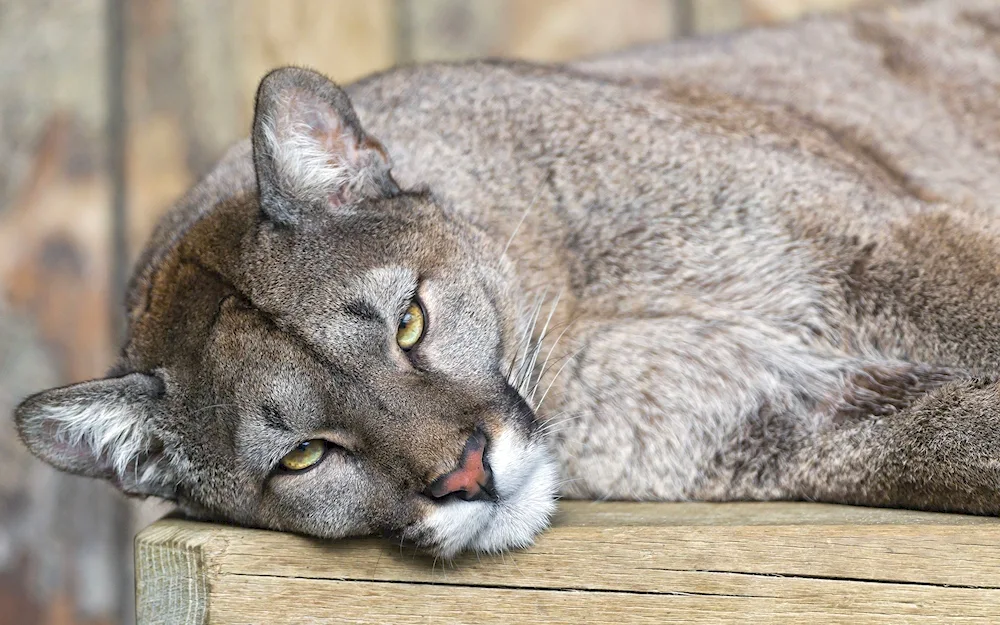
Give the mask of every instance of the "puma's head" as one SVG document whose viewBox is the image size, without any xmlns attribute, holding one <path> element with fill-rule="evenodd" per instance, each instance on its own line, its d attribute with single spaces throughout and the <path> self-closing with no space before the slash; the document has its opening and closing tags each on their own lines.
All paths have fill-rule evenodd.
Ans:
<svg viewBox="0 0 1000 625">
<path fill-rule="evenodd" d="M 434 200 L 430 193 L 401 190 L 391 177 L 386 149 L 362 129 L 345 93 L 326 78 L 304 69 L 284 68 L 265 76 L 257 93 L 251 150 L 238 147 L 163 220 L 139 267 L 129 295 L 130 335 L 111 377 L 42 392 L 22 402 L 15 416 L 23 440 L 36 455 L 63 470 L 110 480 L 129 494 L 167 497 L 198 517 L 327 537 L 379 533 L 401 536 L 444 556 L 466 549 L 492 551 L 527 545 L 546 524 L 555 504 L 556 472 L 528 404 L 509 379 L 521 336 L 510 267 L 498 245 Z"/>
</svg>

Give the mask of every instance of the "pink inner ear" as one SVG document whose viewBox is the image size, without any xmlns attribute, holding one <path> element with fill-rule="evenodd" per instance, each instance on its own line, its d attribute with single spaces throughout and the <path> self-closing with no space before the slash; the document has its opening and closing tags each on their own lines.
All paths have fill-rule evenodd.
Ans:
<svg viewBox="0 0 1000 625">
<path fill-rule="evenodd" d="M 53 444 L 49 446 L 53 453 L 57 454 L 61 457 L 75 464 L 80 464 L 84 463 L 92 465 L 98 464 L 98 458 L 93 454 L 93 450 L 84 442 L 74 445 L 70 444 L 65 441 L 58 439 L 53 439 Z"/>
<path fill-rule="evenodd" d="M 343 177 L 342 170 L 357 169 L 358 153 L 358 141 L 342 121 L 336 111 L 313 95 L 295 90 L 287 98 L 283 115 L 277 125 L 277 141 L 289 143 L 290 148 L 284 155 L 292 161 L 294 166 L 303 168 L 297 172 L 301 180 L 338 180 Z M 338 206 L 345 203 L 347 199 L 344 184 L 329 184 L 325 186 L 325 195 L 331 205 Z M 327 177 L 317 172 L 310 172 L 305 168 L 322 168 L 335 173 Z M 309 142 L 315 146 L 316 151 L 309 150 Z M 296 135 L 312 141 L 302 142 Z M 320 154 L 324 155 L 322 159 L 315 158 Z"/>
<path fill-rule="evenodd" d="M 347 101 L 340 104 L 347 108 L 342 111 L 334 100 L 327 101 L 321 93 L 313 93 L 304 88 L 288 87 L 275 100 L 271 120 L 271 152 L 279 184 L 288 196 L 312 202 L 321 201 L 335 207 L 367 198 L 377 197 L 393 184 L 389 175 L 389 155 L 378 141 L 368 136 L 359 128 Z"/>
<path fill-rule="evenodd" d="M 83 438 L 75 444 L 65 441 L 65 435 L 56 419 L 49 418 L 44 421 L 42 430 L 46 439 L 46 449 L 53 459 L 57 457 L 63 461 L 63 466 L 71 466 L 77 469 L 91 474 L 98 470 L 102 470 L 101 460 Z"/>
<path fill-rule="evenodd" d="M 306 126 L 310 129 L 311 135 L 331 153 L 343 152 L 343 148 L 346 144 L 343 136 L 348 133 L 339 119 L 334 113 L 320 103 L 316 102 L 303 103 L 301 108 L 304 109 L 299 117 Z"/>
<path fill-rule="evenodd" d="M 320 147 L 329 154 L 328 165 L 333 168 L 346 166 L 356 168 L 359 157 L 358 144 L 357 138 L 345 127 L 335 115 L 325 115 L 320 111 L 310 107 L 306 115 L 312 136 Z M 338 187 L 330 191 L 327 196 L 328 202 L 332 207 L 337 207 L 346 203 L 348 198 L 344 187 Z"/>
</svg>

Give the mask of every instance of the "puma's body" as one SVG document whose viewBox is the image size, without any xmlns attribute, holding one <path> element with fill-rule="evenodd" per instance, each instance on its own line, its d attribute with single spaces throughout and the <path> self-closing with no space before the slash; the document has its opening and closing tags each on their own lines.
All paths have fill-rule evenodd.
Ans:
<svg viewBox="0 0 1000 625">
<path fill-rule="evenodd" d="M 637 50 L 558 67 L 499 62 L 417 66 L 392 70 L 346 88 L 359 120 L 352 119 L 342 94 L 293 69 L 261 87 L 252 143 L 235 147 L 216 171 L 163 222 L 140 264 L 130 299 L 131 336 L 113 379 L 34 396 L 19 410 L 22 433 L 36 453 L 69 470 L 110 477 L 130 492 L 171 497 L 198 515 L 327 536 L 389 530 L 444 553 L 522 545 L 544 526 L 556 488 L 568 496 L 657 500 L 795 498 L 1000 514 L 1000 213 L 1000 9 L 991 1 L 928 4 Z M 453 468 L 472 430 L 485 432 L 484 464 L 494 472 L 500 502 L 435 500 L 416 493 Z M 429 322 L 426 339 L 404 357 L 350 325 L 355 317 L 383 319 L 381 304 L 408 290 L 424 300 Z M 268 474 L 281 448 L 326 430 L 347 452 L 315 477 Z M 291 433 L 277 444 L 267 428 Z M 114 433 L 77 431 L 97 424 Z"/>
<path fill-rule="evenodd" d="M 1000 86 L 1000 11 L 990 2 L 941 2 L 908 10 L 871 13 L 638 50 L 575 64 L 568 70 L 502 65 L 420 67 L 375 77 L 348 90 L 366 126 L 390 148 L 399 181 L 426 186 L 509 248 L 527 299 L 562 295 L 548 343 L 572 323 L 556 347 L 540 387 L 553 386 L 539 416 L 561 415 L 553 436 L 572 496 L 649 499 L 791 497 L 858 499 L 853 475 L 845 490 L 825 491 L 829 474 L 861 452 L 845 444 L 835 465 L 823 468 L 810 439 L 844 420 L 890 413 L 952 377 L 994 375 L 1000 372 L 1000 297 L 993 292 L 1000 274 Z M 821 464 L 781 476 L 796 451 Z M 818 479 L 805 491 L 796 478 Z"/>
</svg>

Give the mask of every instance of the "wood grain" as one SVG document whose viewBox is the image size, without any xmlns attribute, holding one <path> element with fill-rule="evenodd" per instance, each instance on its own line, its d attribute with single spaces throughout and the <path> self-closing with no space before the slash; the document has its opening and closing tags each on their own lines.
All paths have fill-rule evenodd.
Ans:
<svg viewBox="0 0 1000 625">
<path fill-rule="evenodd" d="M 740 622 L 760 618 L 793 621 L 814 615 L 835 622 L 885 622 L 919 618 L 988 622 L 1000 613 L 1000 570 L 994 565 L 1000 555 L 1000 521 L 990 518 L 794 503 L 744 504 L 646 504 L 565 502 L 553 528 L 531 549 L 502 556 L 465 556 L 444 564 L 409 548 L 374 539 L 324 541 L 278 533 L 173 520 L 157 522 L 136 538 L 139 623 L 336 622 L 498 622 L 598 623 L 611 621 L 650 623 L 671 619 L 708 622 Z"/>
</svg>

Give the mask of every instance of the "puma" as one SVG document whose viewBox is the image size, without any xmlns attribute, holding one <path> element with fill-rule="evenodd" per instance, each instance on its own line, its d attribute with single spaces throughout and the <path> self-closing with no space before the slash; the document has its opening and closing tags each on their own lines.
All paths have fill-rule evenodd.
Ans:
<svg viewBox="0 0 1000 625">
<path fill-rule="evenodd" d="M 250 140 L 240 143 L 162 220 L 138 264 L 128 297 L 129 335 L 108 377 L 35 394 L 16 409 L 18 430 L 32 452 L 60 469 L 112 481 L 129 495 L 165 497 L 196 518 L 331 537 L 385 532 L 441 555 L 522 548 L 546 527 L 558 497 L 644 500 L 811 500 L 983 514 L 1000 514 L 1000 11 L 993 1 L 941 0 L 717 37 L 655 45 L 559 66 L 497 61 L 421 65 L 390 70 L 343 88 L 305 68 L 278 68 L 260 82 Z"/>
</svg>

